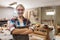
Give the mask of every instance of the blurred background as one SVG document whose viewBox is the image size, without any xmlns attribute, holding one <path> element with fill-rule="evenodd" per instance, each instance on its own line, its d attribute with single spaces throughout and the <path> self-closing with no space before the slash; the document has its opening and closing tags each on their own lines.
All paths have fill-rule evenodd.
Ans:
<svg viewBox="0 0 60 40">
<path fill-rule="evenodd" d="M 37 25 L 34 32 L 35 32 L 29 35 L 30 40 L 60 40 L 60 0 L 0 0 L 0 38 L 1 40 L 13 40 L 13 38 L 12 35 L 10 34 L 10 31 L 8 30 L 8 24 L 7 23 L 8 23 L 8 20 L 10 20 L 11 18 L 14 18 L 17 17 L 17 12 L 16 12 L 16 9 L 15 9 L 18 4 L 23 4 L 25 8 L 24 17 L 27 18 L 31 21 L 32 24 L 38 25 L 38 26 Z M 47 32 L 47 30 L 43 28 L 44 27 L 44 25 L 48 25 L 49 26 L 49 29 L 48 29 L 49 31 Z M 42 27 L 43 29 L 41 29 L 40 27 Z M 53 29 L 53 30 L 50 30 L 50 29 Z M 41 31 L 41 30 L 44 30 L 44 31 Z M 46 33 L 46 35 L 44 35 Z M 47 37 L 48 39 L 46 39 Z M 40 28 L 38 29 L 38 28 Z M 39 26 L 39 27 L 38 26 Z M 44 32 L 45 31 L 45 32 Z M 49 35 L 49 36 L 48 36 Z"/>
</svg>

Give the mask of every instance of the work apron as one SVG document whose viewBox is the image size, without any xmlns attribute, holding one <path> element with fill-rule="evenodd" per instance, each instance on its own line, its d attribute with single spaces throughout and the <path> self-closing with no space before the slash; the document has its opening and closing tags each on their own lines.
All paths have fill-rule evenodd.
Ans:
<svg viewBox="0 0 60 40">
<path fill-rule="evenodd" d="M 13 36 L 13 40 L 29 40 L 29 38 L 28 34 L 23 35 L 19 34 L 12 34 Z M 19 29 L 21 29 L 20 27 Z"/>
</svg>

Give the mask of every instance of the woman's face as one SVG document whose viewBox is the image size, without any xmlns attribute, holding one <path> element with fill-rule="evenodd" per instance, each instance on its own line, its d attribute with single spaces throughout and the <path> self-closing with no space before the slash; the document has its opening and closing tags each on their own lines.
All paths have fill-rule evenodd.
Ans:
<svg viewBox="0 0 60 40">
<path fill-rule="evenodd" d="M 17 13 L 19 17 L 23 16 L 24 10 L 24 8 L 20 6 L 18 7 L 17 8 Z"/>
</svg>

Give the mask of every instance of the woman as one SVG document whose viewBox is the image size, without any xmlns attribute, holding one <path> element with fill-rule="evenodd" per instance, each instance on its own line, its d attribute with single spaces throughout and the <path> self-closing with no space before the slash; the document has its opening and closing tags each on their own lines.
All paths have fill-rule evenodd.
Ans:
<svg viewBox="0 0 60 40">
<path fill-rule="evenodd" d="M 9 23 L 9 28 L 13 36 L 14 40 L 29 40 L 29 38 L 28 34 L 32 33 L 33 31 L 33 29 L 28 27 L 27 25 L 31 24 L 29 23 L 31 22 L 27 19 L 23 17 L 24 11 L 25 9 L 23 5 L 19 4 L 16 8 L 18 16 L 18 17 L 10 20 Z"/>
</svg>

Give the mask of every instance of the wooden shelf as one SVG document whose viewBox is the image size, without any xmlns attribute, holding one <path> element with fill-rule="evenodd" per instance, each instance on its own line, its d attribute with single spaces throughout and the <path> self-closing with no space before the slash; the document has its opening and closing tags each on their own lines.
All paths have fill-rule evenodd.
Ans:
<svg viewBox="0 0 60 40">
<path fill-rule="evenodd" d="M 46 40 L 50 40 L 49 34 L 50 30 L 51 32 L 53 28 L 43 28 L 37 27 L 36 29 L 35 27 L 34 33 L 39 35 L 46 36 Z"/>
</svg>

